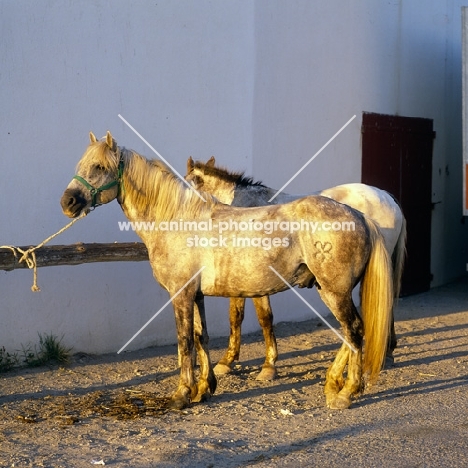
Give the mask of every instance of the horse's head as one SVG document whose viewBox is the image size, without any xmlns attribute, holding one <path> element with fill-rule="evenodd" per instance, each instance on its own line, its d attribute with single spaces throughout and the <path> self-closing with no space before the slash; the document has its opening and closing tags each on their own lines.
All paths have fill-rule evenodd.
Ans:
<svg viewBox="0 0 468 468">
<path fill-rule="evenodd" d="M 90 144 L 78 164 L 76 170 L 76 174 L 66 189 L 61 199 L 61 205 L 64 214 L 72 218 L 79 216 L 82 212 L 90 209 L 102 204 L 108 203 L 118 196 L 123 169 L 123 161 L 120 149 L 117 145 L 110 132 L 107 133 L 106 137 L 99 142 L 91 131 L 90 136 Z"/>
<path fill-rule="evenodd" d="M 191 156 L 187 162 L 187 172 L 185 179 L 197 189 L 209 193 L 214 196 L 221 202 L 229 205 L 237 203 L 237 206 L 258 206 L 251 204 L 250 195 L 248 201 L 244 201 L 239 199 L 235 200 L 239 196 L 244 197 L 252 188 L 257 191 L 258 187 L 267 188 L 260 182 L 253 182 L 252 178 L 244 176 L 244 172 L 232 172 L 222 167 L 216 166 L 216 162 L 213 155 L 206 163 L 199 161 L 194 162 Z"/>
<path fill-rule="evenodd" d="M 234 190 L 236 186 L 236 181 L 240 174 L 230 173 L 225 168 L 216 167 L 214 155 L 205 163 L 198 161 L 194 162 L 191 156 L 187 162 L 187 172 L 185 179 L 197 190 L 206 192 L 216 197 L 221 202 L 227 204 L 231 204 L 234 194 Z"/>
<path fill-rule="evenodd" d="M 213 155 L 205 164 L 200 161 L 194 162 L 191 156 L 187 161 L 187 173 L 185 179 L 194 186 L 197 190 L 202 190 L 210 192 L 210 178 L 208 174 L 210 173 L 209 169 L 215 168 L 215 159 Z M 205 183 L 205 179 L 208 184 L 208 189 L 204 188 Z"/>
</svg>

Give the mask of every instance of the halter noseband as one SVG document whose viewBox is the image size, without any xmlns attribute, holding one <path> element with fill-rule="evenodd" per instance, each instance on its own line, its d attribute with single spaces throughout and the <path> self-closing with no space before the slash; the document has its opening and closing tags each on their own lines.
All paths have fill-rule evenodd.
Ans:
<svg viewBox="0 0 468 468">
<path fill-rule="evenodd" d="M 91 207 L 94 208 L 97 206 L 100 206 L 100 204 L 97 204 L 97 195 L 102 192 L 115 186 L 120 184 L 122 179 L 123 173 L 124 163 L 123 159 L 122 154 L 120 156 L 118 168 L 117 178 L 112 181 L 97 188 L 93 186 L 87 181 L 82 177 L 78 175 L 74 175 L 73 178 L 77 180 L 83 184 L 90 192 L 92 199 Z"/>
</svg>

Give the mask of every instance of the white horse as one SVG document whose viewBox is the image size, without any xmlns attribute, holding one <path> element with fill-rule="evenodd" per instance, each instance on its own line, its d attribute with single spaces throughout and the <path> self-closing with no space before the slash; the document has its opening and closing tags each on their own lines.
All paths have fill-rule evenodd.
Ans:
<svg viewBox="0 0 468 468">
<path fill-rule="evenodd" d="M 399 295 L 405 253 L 406 235 L 406 222 L 400 207 L 393 197 L 386 191 L 360 183 L 352 183 L 337 186 L 313 194 L 328 197 L 362 212 L 365 216 L 375 221 L 383 235 L 386 248 L 393 261 L 393 286 L 396 299 Z M 269 199 L 277 194 L 277 190 L 268 187 L 241 173 L 231 172 L 215 165 L 215 158 L 211 157 L 206 164 L 200 161 L 194 162 L 192 158 L 188 158 L 186 180 L 191 182 L 196 189 L 205 191 L 213 195 L 221 202 L 232 206 L 249 207 L 287 203 L 303 197 L 305 195 L 292 195 L 282 192 L 277 195 L 270 204 Z M 268 296 L 252 299 L 265 340 L 266 352 L 265 361 L 257 379 L 262 380 L 273 380 L 276 376 L 277 345 L 273 327 L 273 316 Z M 241 326 L 244 316 L 245 298 L 231 298 L 229 311 L 230 323 L 230 333 L 228 347 L 225 354 L 215 367 L 215 372 L 219 374 L 229 373 L 233 362 L 239 359 L 241 339 Z M 393 318 L 392 320 L 386 360 L 387 367 L 393 363 L 393 351 L 397 344 Z"/>
<path fill-rule="evenodd" d="M 265 296 L 286 290 L 289 286 L 310 287 L 316 285 L 322 299 L 341 324 L 344 341 L 327 373 L 324 391 L 329 408 L 343 409 L 350 406 L 352 397 L 362 390 L 363 376 L 368 375 L 371 381 L 378 377 L 386 351 L 393 299 L 391 261 L 376 223 L 349 207 L 322 196 L 311 196 L 285 204 L 265 207 L 239 208 L 222 204 L 205 192 L 203 202 L 163 162 L 147 159 L 137 153 L 118 146 L 109 131 L 104 140 L 100 142 L 90 133 L 91 142 L 78 164 L 76 173 L 61 198 L 62 211 L 69 217 L 76 217 L 92 207 L 117 200 L 131 222 L 159 223 L 160 229 L 142 229 L 137 231 L 148 249 L 149 259 L 155 278 L 170 293 L 175 314 L 181 367 L 179 385 L 171 399 L 172 407 L 183 408 L 193 401 L 202 401 L 215 391 L 217 381 L 210 361 L 204 307 L 204 295 L 231 297 L 252 297 Z M 302 219 L 305 223 L 341 223 L 353 229 L 345 230 L 288 230 L 278 237 L 278 232 L 242 230 L 243 249 L 237 246 L 238 233 L 234 226 L 249 226 L 253 219 L 256 226 L 287 225 Z M 362 281 L 361 318 L 353 302 L 352 291 L 358 281 Z M 200 362 L 200 375 L 197 382 L 194 372 L 192 354 L 195 344 Z M 206 228 L 210 223 L 225 234 L 208 238 Z M 204 239 L 212 245 L 193 245 L 196 237 Z M 186 221 L 192 230 L 174 229 Z M 174 230 L 162 229 L 161 223 L 172 225 Z M 347 365 L 346 380 L 343 374 Z"/>
</svg>

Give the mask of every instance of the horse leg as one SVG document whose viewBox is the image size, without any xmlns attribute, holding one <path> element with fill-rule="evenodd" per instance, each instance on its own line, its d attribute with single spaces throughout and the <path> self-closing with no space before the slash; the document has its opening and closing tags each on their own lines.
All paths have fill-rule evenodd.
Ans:
<svg viewBox="0 0 468 468">
<path fill-rule="evenodd" d="M 406 241 L 407 235 L 406 222 L 405 218 L 401 212 L 401 210 L 398 210 L 401 217 L 401 221 L 400 230 L 397 242 L 393 249 L 392 258 L 393 283 L 394 297 L 394 301 L 393 305 L 396 306 L 400 295 L 402 274 L 403 272 L 403 268 L 406 255 Z M 391 326 L 391 330 L 386 354 L 384 367 L 388 368 L 394 366 L 394 361 L 393 352 L 397 345 L 397 339 L 394 324 L 394 310 L 392 307 Z M 399 224 L 396 222 L 395 227 Z"/>
<path fill-rule="evenodd" d="M 169 403 L 169 407 L 175 409 L 182 409 L 189 405 L 190 401 L 198 394 L 198 389 L 195 381 L 193 365 L 194 329 L 194 300 L 195 292 L 190 293 L 187 288 L 172 300 L 175 316 L 177 330 L 178 346 L 178 352 L 180 368 L 180 375 L 178 387 L 174 394 L 172 395 Z"/>
<path fill-rule="evenodd" d="M 343 343 L 333 362 L 327 371 L 326 376 L 326 380 L 324 388 L 324 393 L 326 397 L 327 406 L 329 406 L 336 397 L 336 396 L 344 386 L 345 381 L 344 380 L 343 374 L 349 358 L 349 348 L 346 343 Z"/>
<path fill-rule="evenodd" d="M 393 312 L 392 310 L 391 325 L 390 332 L 385 359 L 383 368 L 387 368 L 393 367 L 394 363 L 394 358 L 393 353 L 397 345 L 397 339 L 395 329 Z"/>
<path fill-rule="evenodd" d="M 195 299 L 194 310 L 194 338 L 200 364 L 200 375 L 197 386 L 198 388 L 197 394 L 192 401 L 197 402 L 207 401 L 216 390 L 217 383 L 209 355 L 209 338 L 207 330 L 204 303 L 204 297 L 202 293 L 198 292 Z"/>
<path fill-rule="evenodd" d="M 214 368 L 215 373 L 219 375 L 227 374 L 231 372 L 231 366 L 234 361 L 239 359 L 241 338 L 241 325 L 244 318 L 245 304 L 245 298 L 230 298 L 230 307 L 229 311 L 230 327 L 230 333 L 228 347 L 224 355 Z"/>
<path fill-rule="evenodd" d="M 273 326 L 273 315 L 270 304 L 269 295 L 257 298 L 253 298 L 253 301 L 259 323 L 262 329 L 265 342 L 266 353 L 265 354 L 265 361 L 259 374 L 256 379 L 259 380 L 269 381 L 275 379 L 277 375 L 275 364 L 278 356 L 276 339 Z"/>
<path fill-rule="evenodd" d="M 349 355 L 347 377 L 345 384 L 336 397 L 337 398 L 331 400 L 329 405 L 330 409 L 345 409 L 350 406 L 352 397 L 362 392 L 363 387 L 362 372 L 362 348 L 356 348 L 353 350 L 348 350 Z"/>
<path fill-rule="evenodd" d="M 197 358 L 196 347 L 194 346 L 192 353 L 192 366 L 195 367 L 197 362 Z M 181 366 L 182 358 L 180 354 L 180 352 L 178 349 L 178 367 L 180 368 Z"/>
<path fill-rule="evenodd" d="M 359 393 L 362 389 L 362 358 L 363 324 L 359 316 L 352 300 L 351 294 L 340 294 L 325 290 L 322 286 L 319 292 L 322 299 L 338 320 L 342 327 L 342 331 L 345 341 L 341 347 L 333 363 L 328 371 L 324 390 L 326 397 L 327 406 L 332 409 L 347 409 L 351 404 L 351 397 Z M 348 364 L 347 375 L 346 379 L 343 378 L 343 374 L 346 363 Z"/>
</svg>

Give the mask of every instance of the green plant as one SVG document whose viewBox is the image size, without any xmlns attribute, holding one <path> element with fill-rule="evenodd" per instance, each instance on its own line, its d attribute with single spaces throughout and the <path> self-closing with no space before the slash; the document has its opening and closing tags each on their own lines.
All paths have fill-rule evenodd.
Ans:
<svg viewBox="0 0 468 468">
<path fill-rule="evenodd" d="M 18 357 L 16 353 L 12 354 L 7 352 L 4 347 L 0 347 L 0 373 L 8 371 L 12 369 L 18 362 Z"/>
<path fill-rule="evenodd" d="M 26 346 L 22 344 L 21 345 L 21 362 L 29 366 L 33 367 L 35 362 L 37 358 L 36 356 L 37 356 L 36 352 L 32 350 L 30 343 Z M 37 346 L 34 346 L 35 351 Z"/>
<path fill-rule="evenodd" d="M 45 334 L 43 335 L 39 334 L 39 345 L 34 345 L 33 350 L 29 344 L 26 348 L 22 344 L 22 355 L 23 361 L 27 366 L 34 367 L 40 366 L 45 364 L 54 363 L 66 364 L 69 363 L 71 354 L 71 348 L 67 348 L 62 345 L 63 336 L 59 340 L 54 334 Z"/>
</svg>

